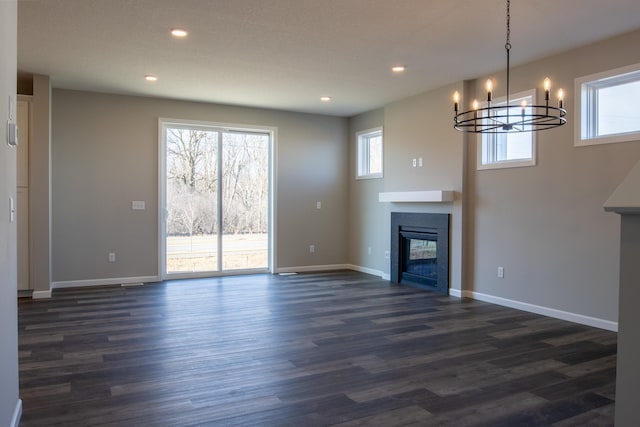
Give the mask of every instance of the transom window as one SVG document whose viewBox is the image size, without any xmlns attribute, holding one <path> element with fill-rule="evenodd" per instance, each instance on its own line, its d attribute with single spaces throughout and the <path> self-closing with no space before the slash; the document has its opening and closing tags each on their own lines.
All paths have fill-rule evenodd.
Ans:
<svg viewBox="0 0 640 427">
<path fill-rule="evenodd" d="M 478 156 L 478 169 L 488 169 L 530 166 L 535 165 L 535 132 L 514 132 L 508 133 L 482 134 Z M 524 101 L 528 106 L 535 105 L 535 89 L 527 91 L 518 93 L 511 96 L 509 102 L 512 106 L 508 111 L 514 122 L 520 119 L 523 109 L 530 114 L 530 107 L 521 107 Z M 504 110 L 499 113 L 507 115 L 507 102 L 506 97 L 494 99 L 492 105 L 497 107 L 504 106 Z"/>
<path fill-rule="evenodd" d="M 576 118 L 575 145 L 590 145 L 640 140 L 640 110 L 637 106 L 637 101 L 640 97 L 640 63 L 632 66 L 617 69 L 576 79 L 575 83 L 576 103 Z"/>
<path fill-rule="evenodd" d="M 383 176 L 383 130 L 380 126 L 379 128 L 372 129 L 356 133 L 357 143 L 357 172 L 356 179 L 379 178 Z"/>
</svg>

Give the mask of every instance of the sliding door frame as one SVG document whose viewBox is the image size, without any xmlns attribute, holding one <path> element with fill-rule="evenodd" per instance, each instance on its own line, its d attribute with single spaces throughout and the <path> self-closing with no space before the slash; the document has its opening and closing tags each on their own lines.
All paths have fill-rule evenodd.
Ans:
<svg viewBox="0 0 640 427">
<path fill-rule="evenodd" d="M 248 274 L 253 274 L 264 272 L 274 273 L 276 264 L 276 231 L 277 225 L 275 220 L 277 207 L 276 187 L 277 128 L 273 127 L 254 125 L 225 123 L 166 118 L 160 117 L 158 121 L 158 228 L 157 238 L 158 258 L 158 277 L 162 280 L 209 277 Z M 218 235 L 218 271 L 189 272 L 167 273 L 166 259 L 167 253 L 166 230 L 167 213 L 166 204 L 167 200 L 166 196 L 167 184 L 166 180 L 167 168 L 166 128 L 171 126 L 213 131 L 221 133 L 229 132 L 269 134 L 268 159 L 268 186 L 269 190 L 268 203 L 268 259 L 267 268 L 228 270 L 221 270 L 221 255 L 222 235 Z M 217 203 L 218 223 L 222 223 L 221 212 L 222 208 L 221 203 Z M 217 174 L 221 173 L 220 167 Z M 223 152 L 219 152 L 220 157 Z"/>
</svg>

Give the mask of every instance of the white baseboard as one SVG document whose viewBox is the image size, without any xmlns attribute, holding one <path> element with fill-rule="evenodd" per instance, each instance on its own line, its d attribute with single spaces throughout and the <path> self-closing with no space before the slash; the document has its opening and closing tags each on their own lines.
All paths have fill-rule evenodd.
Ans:
<svg viewBox="0 0 640 427">
<path fill-rule="evenodd" d="M 354 265 L 348 265 L 348 269 L 352 270 L 372 275 L 380 277 L 385 280 L 388 280 L 389 275 L 379 270 L 373 269 L 366 267 Z M 387 276 L 386 278 L 384 277 Z"/>
<path fill-rule="evenodd" d="M 331 265 L 314 265 L 308 266 L 286 267 L 280 267 L 275 269 L 275 273 L 311 272 L 322 271 L 343 270 L 347 269 L 351 269 L 349 264 L 333 264 Z"/>
<path fill-rule="evenodd" d="M 462 297 L 470 298 L 491 303 L 551 317 L 602 329 L 618 332 L 618 323 L 606 320 L 583 315 L 541 306 L 503 298 L 472 291 L 462 291 Z"/>
<path fill-rule="evenodd" d="M 352 270 L 380 277 L 384 280 L 390 280 L 390 274 L 377 270 L 366 267 L 350 264 L 335 264 L 331 265 L 319 265 L 309 266 L 287 267 L 276 268 L 275 273 L 286 273 L 309 272 L 321 271 L 342 270 Z"/>
<path fill-rule="evenodd" d="M 449 290 L 449 295 L 455 297 L 461 298 L 463 294 L 462 290 L 451 288 Z"/>
<path fill-rule="evenodd" d="M 32 299 L 44 299 L 51 298 L 52 292 L 51 290 L 48 290 L 44 291 L 33 291 L 32 294 Z"/>
<path fill-rule="evenodd" d="M 127 284 L 134 283 L 144 283 L 161 281 L 158 276 L 139 276 L 137 277 L 121 277 L 117 278 L 95 279 L 84 280 L 64 281 L 52 282 L 51 287 L 53 289 L 71 288 L 84 287 Z"/>
<path fill-rule="evenodd" d="M 23 400 L 19 399 L 18 400 L 15 407 L 13 415 L 11 420 L 10 427 L 18 427 L 19 425 L 22 413 L 22 401 Z"/>
</svg>

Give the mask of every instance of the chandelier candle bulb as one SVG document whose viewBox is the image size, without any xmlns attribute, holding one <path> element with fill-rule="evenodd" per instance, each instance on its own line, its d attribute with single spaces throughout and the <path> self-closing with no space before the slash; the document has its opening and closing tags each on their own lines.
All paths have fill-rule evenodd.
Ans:
<svg viewBox="0 0 640 427">
<path fill-rule="evenodd" d="M 492 101 L 492 91 L 493 87 L 492 80 L 490 79 L 488 79 L 486 83 L 487 97 L 487 101 L 490 102 Z"/>
<path fill-rule="evenodd" d="M 557 97 L 558 95 L 558 105 L 560 109 L 564 108 L 563 102 L 564 100 L 564 94 L 563 89 L 559 89 L 558 92 Z"/>
<path fill-rule="evenodd" d="M 479 105 L 477 100 L 474 100 L 472 104 L 472 108 L 474 111 L 474 130 L 477 131 L 477 125 L 478 111 Z"/>
<path fill-rule="evenodd" d="M 454 106 L 454 110 L 456 113 L 458 112 L 460 96 L 458 91 L 455 91 L 454 96 L 453 94 Z"/>
<path fill-rule="evenodd" d="M 527 102 L 526 100 L 522 100 L 521 105 L 521 113 L 524 118 L 526 112 Z"/>
<path fill-rule="evenodd" d="M 550 94 L 551 82 L 549 78 L 545 78 L 544 83 L 545 97 L 545 101 L 547 101 L 548 102 L 550 98 Z"/>
</svg>

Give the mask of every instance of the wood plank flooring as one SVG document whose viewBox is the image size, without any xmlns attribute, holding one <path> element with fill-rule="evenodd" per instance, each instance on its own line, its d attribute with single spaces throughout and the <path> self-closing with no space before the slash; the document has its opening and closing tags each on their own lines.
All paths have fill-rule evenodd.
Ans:
<svg viewBox="0 0 640 427">
<path fill-rule="evenodd" d="M 284 276 L 261 275 L 177 281 L 125 288 L 117 287 L 55 291 L 51 300 L 19 299 L 20 394 L 23 401 L 22 426 L 441 426 L 613 426 L 617 334 L 477 301 L 447 297 L 407 287 L 394 286 L 373 276 L 349 271 Z"/>
</svg>

